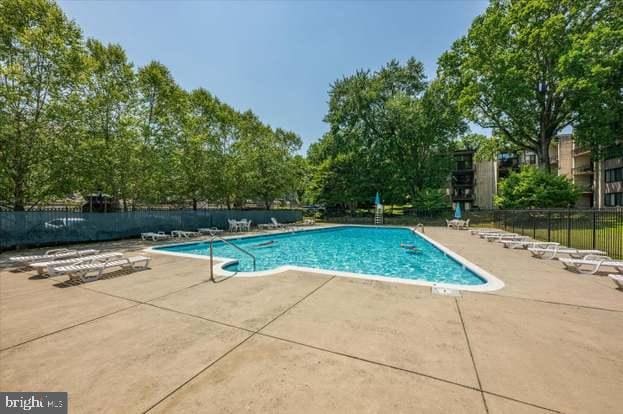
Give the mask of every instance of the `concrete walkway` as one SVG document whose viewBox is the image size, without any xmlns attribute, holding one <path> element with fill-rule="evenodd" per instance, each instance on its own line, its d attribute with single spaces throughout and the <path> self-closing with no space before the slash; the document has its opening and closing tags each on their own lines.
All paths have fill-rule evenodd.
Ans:
<svg viewBox="0 0 623 414">
<path fill-rule="evenodd" d="M 210 283 L 207 261 L 154 254 L 151 269 L 135 272 L 118 271 L 95 283 L 71 285 L 62 282 L 66 278 L 40 279 L 31 272 L 0 269 L 0 391 L 68 391 L 71 413 L 263 412 L 548 413 L 617 413 L 623 411 L 623 294 L 604 276 L 576 275 L 563 270 L 558 262 L 532 259 L 527 251 L 505 249 L 464 232 L 427 227 L 428 235 L 502 279 L 507 287 L 492 293 L 465 293 L 459 298 L 435 296 L 426 287 L 290 272 L 268 277 L 224 279 Z M 138 250 L 145 246 L 134 241 L 103 244 L 108 249 Z"/>
</svg>

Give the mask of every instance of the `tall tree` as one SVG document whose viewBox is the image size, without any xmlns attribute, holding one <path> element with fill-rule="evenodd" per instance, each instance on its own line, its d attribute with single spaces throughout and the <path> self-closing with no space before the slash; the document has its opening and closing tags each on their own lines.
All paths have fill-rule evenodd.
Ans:
<svg viewBox="0 0 623 414">
<path fill-rule="evenodd" d="M 177 187 L 180 177 L 180 158 L 176 156 L 177 146 L 184 132 L 183 128 L 184 116 L 187 110 L 188 101 L 186 93 L 177 85 L 170 72 L 163 64 L 154 61 L 139 69 L 138 76 L 139 104 L 139 112 L 143 143 L 141 155 L 145 162 L 145 172 L 141 188 L 140 198 L 153 202 L 167 203 L 180 201 Z"/>
<path fill-rule="evenodd" d="M 37 202 L 47 197 L 59 195 L 68 190 L 71 176 L 60 171 L 68 165 L 70 154 L 67 141 L 75 126 L 71 119 L 72 113 L 66 108 L 77 96 L 77 86 L 81 81 L 84 58 L 80 29 L 67 18 L 56 4 L 47 0 L 5 0 L 0 3 L 0 172 L 5 178 L 0 181 L 6 187 L 1 190 L 16 211 L 24 210 L 27 201 Z M 65 181 L 54 178 L 66 176 Z"/>
<path fill-rule="evenodd" d="M 128 62 L 125 52 L 120 46 L 115 44 L 105 45 L 95 39 L 89 39 L 86 43 L 89 65 L 88 80 L 84 102 L 84 135 L 79 144 L 81 156 L 79 162 L 82 180 L 80 186 L 84 192 L 103 191 L 121 200 L 126 210 L 128 198 L 134 198 L 137 185 L 143 169 L 140 157 L 140 138 L 137 121 L 136 76 L 132 64 Z"/>
<path fill-rule="evenodd" d="M 438 76 L 450 89 L 469 119 L 486 128 L 492 128 L 506 140 L 523 149 L 535 151 L 541 160 L 540 165 L 549 170 L 549 147 L 552 140 L 561 130 L 584 120 L 583 125 L 599 111 L 610 111 L 612 106 L 604 107 L 604 100 L 620 93 L 621 85 L 610 85 L 600 76 L 591 76 L 596 60 L 578 58 L 578 53 L 587 53 L 586 39 L 605 37 L 601 44 L 621 45 L 621 19 L 611 18 L 615 14 L 620 15 L 620 0 L 492 0 L 485 13 L 475 19 L 467 34 L 455 42 L 450 50 L 440 57 Z M 606 55 L 592 56 L 610 71 L 620 70 L 621 59 L 602 59 Z M 609 87 L 610 93 L 589 93 L 600 87 Z M 577 98 L 581 90 L 587 105 L 577 105 Z M 605 140 L 613 140 L 611 133 Z"/>
<path fill-rule="evenodd" d="M 381 190 L 385 203 L 399 203 L 414 198 L 416 193 L 423 188 L 438 187 L 445 183 L 450 166 L 449 152 L 452 140 L 465 130 L 465 124 L 447 92 L 438 82 L 426 83 L 422 64 L 412 58 L 403 65 L 393 60 L 376 72 L 360 71 L 353 75 L 335 82 L 330 92 L 329 110 L 325 119 L 331 126 L 331 132 L 323 138 L 320 163 L 322 168 L 315 168 L 316 172 L 328 180 L 327 185 L 319 185 L 318 180 L 310 180 L 318 189 L 323 187 L 321 198 L 337 204 L 355 206 L 359 203 L 369 203 L 376 192 Z M 319 147 L 311 147 L 315 152 Z"/>
</svg>

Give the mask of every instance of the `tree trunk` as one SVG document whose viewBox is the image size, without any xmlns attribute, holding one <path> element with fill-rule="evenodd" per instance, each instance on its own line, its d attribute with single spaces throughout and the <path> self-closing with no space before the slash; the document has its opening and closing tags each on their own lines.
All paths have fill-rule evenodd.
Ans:
<svg viewBox="0 0 623 414">
<path fill-rule="evenodd" d="M 539 167 L 547 172 L 551 172 L 550 158 L 549 153 L 549 148 L 551 143 L 552 137 L 550 136 L 546 136 L 545 132 L 542 132 L 540 139 L 540 149 L 538 153 Z"/>
<path fill-rule="evenodd" d="M 193 211 L 196 211 L 197 209 L 197 199 L 193 198 L 192 201 Z"/>
<path fill-rule="evenodd" d="M 21 176 L 17 176 L 14 180 L 15 185 L 14 190 L 14 204 L 13 211 L 24 211 L 24 184 L 23 180 Z"/>
<path fill-rule="evenodd" d="M 265 204 L 266 210 L 270 210 L 271 204 L 272 204 L 271 201 L 265 200 Z"/>
</svg>

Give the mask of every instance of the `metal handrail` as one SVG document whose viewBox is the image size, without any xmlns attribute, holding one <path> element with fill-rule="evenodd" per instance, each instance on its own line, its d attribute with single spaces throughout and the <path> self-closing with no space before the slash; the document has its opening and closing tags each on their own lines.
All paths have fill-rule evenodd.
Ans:
<svg viewBox="0 0 623 414">
<path fill-rule="evenodd" d="M 213 234 L 210 240 L 210 277 L 212 281 L 214 281 L 213 268 L 213 243 L 215 239 L 218 239 L 226 244 L 231 246 L 245 254 L 251 257 L 253 261 L 253 271 L 256 272 L 256 258 L 254 255 L 235 244 L 221 237 Z"/>
</svg>

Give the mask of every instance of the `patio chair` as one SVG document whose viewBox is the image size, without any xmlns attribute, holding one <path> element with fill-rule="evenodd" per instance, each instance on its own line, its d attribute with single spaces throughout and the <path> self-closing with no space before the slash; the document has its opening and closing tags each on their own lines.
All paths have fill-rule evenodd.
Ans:
<svg viewBox="0 0 623 414">
<path fill-rule="evenodd" d="M 151 259 L 147 256 L 119 257 L 110 257 L 106 259 L 98 260 L 88 259 L 68 265 L 57 267 L 53 266 L 50 270 L 56 275 L 66 274 L 70 280 L 79 280 L 86 283 L 99 279 L 103 274 L 105 270 L 113 268 L 147 268 Z M 140 262 L 143 266 L 137 266 Z M 93 276 L 88 274 L 94 272 Z"/>
<path fill-rule="evenodd" d="M 74 249 L 68 249 L 55 249 L 46 251 L 43 255 L 20 256 L 10 257 L 9 261 L 23 264 L 27 264 L 44 261 L 51 261 L 61 259 L 91 255 L 99 253 L 99 250 L 91 249 L 76 250 Z"/>
<path fill-rule="evenodd" d="M 141 236 L 142 240 L 146 240 L 150 239 L 153 241 L 165 240 L 171 238 L 171 236 L 161 231 L 157 232 L 151 232 L 141 233 Z"/>
<path fill-rule="evenodd" d="M 240 227 L 238 222 L 236 220 L 228 219 L 229 229 L 230 232 L 235 232 L 239 231 Z"/>
<path fill-rule="evenodd" d="M 533 257 L 545 259 L 552 259 L 559 258 L 560 255 L 566 255 L 572 258 L 577 259 L 582 259 L 588 255 L 597 255 L 604 256 L 608 253 L 598 250 L 586 250 L 564 247 L 566 246 L 550 246 L 545 248 L 536 247 L 532 248 L 527 248 L 531 253 Z"/>
<path fill-rule="evenodd" d="M 73 264 L 79 262 L 86 260 L 96 260 L 105 259 L 111 257 L 121 257 L 124 255 L 119 252 L 109 252 L 95 255 L 72 258 L 53 261 L 31 263 L 30 267 L 36 270 L 39 275 L 47 274 L 51 276 L 50 268 Z"/>
<path fill-rule="evenodd" d="M 609 274 L 608 277 L 614 281 L 618 286 L 619 289 L 623 290 L 623 274 Z"/>
<path fill-rule="evenodd" d="M 617 272 L 623 273 L 623 260 L 614 260 L 607 256 L 603 255 L 586 255 L 583 259 L 565 258 L 560 258 L 559 261 L 564 265 L 566 269 L 577 273 L 588 274 L 594 274 L 600 271 L 602 267 L 608 267 L 616 269 Z M 588 266 L 591 268 L 584 270 L 582 266 Z"/>
<path fill-rule="evenodd" d="M 238 222 L 241 231 L 249 231 L 251 230 L 252 220 L 242 219 Z"/>
<path fill-rule="evenodd" d="M 458 225 L 458 229 L 461 230 L 468 230 L 469 228 L 470 220 L 472 219 L 468 219 L 464 221 L 459 221 Z"/>
</svg>

